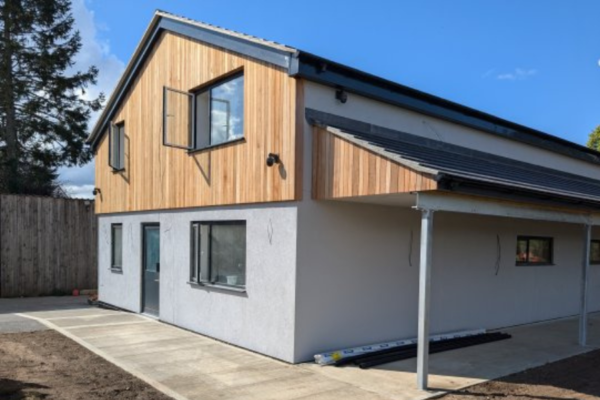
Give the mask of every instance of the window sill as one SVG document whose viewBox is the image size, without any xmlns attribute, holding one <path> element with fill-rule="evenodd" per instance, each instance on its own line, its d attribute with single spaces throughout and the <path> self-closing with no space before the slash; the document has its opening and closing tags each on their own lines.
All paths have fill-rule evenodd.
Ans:
<svg viewBox="0 0 600 400">
<path fill-rule="evenodd" d="M 123 272 L 122 268 L 114 268 L 112 267 L 108 269 L 110 270 L 110 271 L 114 273 L 118 273 L 122 274 Z"/>
<path fill-rule="evenodd" d="M 525 263 L 516 263 L 515 265 L 518 267 L 547 267 L 554 266 L 557 264 L 551 263 L 529 263 L 523 262 Z"/>
<path fill-rule="evenodd" d="M 187 282 L 190 286 L 200 288 L 214 289 L 233 292 L 238 293 L 246 293 L 246 289 L 245 288 L 223 285 L 218 284 L 202 283 L 201 283 L 189 281 Z"/>
<path fill-rule="evenodd" d="M 125 168 L 116 169 L 116 168 L 111 167 L 112 169 L 112 173 L 115 174 L 120 173 L 125 171 Z"/>
<path fill-rule="evenodd" d="M 236 144 L 240 143 L 245 142 L 245 137 L 240 138 L 221 143 L 207 146 L 201 148 L 193 149 L 188 150 L 188 154 L 192 154 L 199 153 L 205 151 Z"/>
</svg>

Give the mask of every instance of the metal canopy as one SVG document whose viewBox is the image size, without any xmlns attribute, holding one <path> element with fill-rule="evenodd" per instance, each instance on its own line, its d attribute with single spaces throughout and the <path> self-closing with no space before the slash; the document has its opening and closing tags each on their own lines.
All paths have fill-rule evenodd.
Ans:
<svg viewBox="0 0 600 400">
<path fill-rule="evenodd" d="M 600 219 L 597 214 L 585 213 L 577 213 L 570 210 L 537 208 L 533 205 L 493 201 L 470 196 L 458 196 L 432 192 L 419 192 L 417 196 L 416 204 L 414 208 L 422 212 L 421 227 L 419 289 L 418 320 L 417 384 L 420 390 L 428 390 L 429 357 L 430 293 L 432 270 L 432 257 L 434 237 L 433 228 L 433 218 L 434 212 L 451 212 L 547 221 L 566 223 L 581 224 L 583 228 L 581 238 L 583 246 L 582 258 L 579 323 L 579 345 L 587 346 L 588 314 L 589 281 L 591 231 L 594 224 L 600 223 Z"/>
</svg>

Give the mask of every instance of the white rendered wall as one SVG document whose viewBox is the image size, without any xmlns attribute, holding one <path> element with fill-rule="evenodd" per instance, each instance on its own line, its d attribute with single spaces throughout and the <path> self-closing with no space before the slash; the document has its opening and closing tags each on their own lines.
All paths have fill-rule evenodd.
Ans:
<svg viewBox="0 0 600 400">
<path fill-rule="evenodd" d="M 309 81 L 304 81 L 305 87 L 305 103 L 306 107 L 385 127 L 428 138 L 496 154 L 502 156 L 582 175 L 597 179 L 600 175 L 600 166 L 573 158 L 531 146 L 526 144 L 431 117 L 398 107 L 349 93 L 347 103 L 343 104 L 335 99 L 335 89 Z"/>
<path fill-rule="evenodd" d="M 124 214 L 99 217 L 100 240 L 99 253 L 99 293 L 101 301 L 136 312 L 140 312 L 141 302 L 141 222 L 159 222 L 161 235 L 160 320 L 280 359 L 291 362 L 293 359 L 297 208 L 291 204 L 267 207 L 254 206 L 248 207 L 211 208 L 200 211 L 177 211 L 169 212 Z M 190 263 L 190 222 L 204 220 L 247 220 L 246 293 L 237 293 L 220 289 L 195 286 L 188 283 Z M 110 271 L 110 223 L 123 223 L 123 274 Z"/>
<path fill-rule="evenodd" d="M 296 361 L 308 360 L 317 352 L 396 339 L 416 337 L 417 327 L 420 213 L 407 208 L 326 201 L 304 201 L 299 210 L 298 274 L 296 308 Z M 579 311 L 579 302 L 583 231 L 582 226 L 513 219 L 437 212 L 434 217 L 434 231 L 431 312 L 431 332 L 435 333 L 478 328 L 498 328 L 573 315 Z M 545 267 L 519 267 L 515 265 L 516 235 L 550 236 L 554 238 L 554 265 Z M 600 264 L 591 267 L 590 310 L 600 310 Z M 500 269 L 496 276 L 496 265 L 498 258 L 497 235 L 500 239 Z M 595 230 L 594 238 L 600 239 L 600 231 Z M 412 256 L 409 263 L 412 233 Z M 578 337 L 574 330 L 573 341 Z"/>
</svg>

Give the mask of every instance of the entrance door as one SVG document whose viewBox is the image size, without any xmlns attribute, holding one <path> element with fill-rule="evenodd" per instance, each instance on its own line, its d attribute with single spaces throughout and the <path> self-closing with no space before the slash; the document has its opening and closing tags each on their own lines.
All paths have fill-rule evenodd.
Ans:
<svg viewBox="0 0 600 400">
<path fill-rule="evenodd" d="M 159 293 L 160 271 L 160 229 L 158 224 L 144 224 L 143 230 L 143 296 L 142 312 L 148 314 L 159 317 Z"/>
</svg>

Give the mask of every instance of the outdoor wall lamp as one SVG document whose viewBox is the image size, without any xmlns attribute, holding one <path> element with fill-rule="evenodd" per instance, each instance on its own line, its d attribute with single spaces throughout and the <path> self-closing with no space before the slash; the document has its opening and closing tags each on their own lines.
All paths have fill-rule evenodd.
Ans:
<svg viewBox="0 0 600 400">
<path fill-rule="evenodd" d="M 344 91 L 346 90 L 339 88 L 341 89 L 337 89 L 335 94 L 335 98 L 343 104 L 347 102 L 348 97 L 347 92 Z"/>
<path fill-rule="evenodd" d="M 92 190 L 94 191 L 92 192 L 94 196 L 99 195 L 97 194 L 101 194 L 101 189 L 96 187 Z"/>
<path fill-rule="evenodd" d="M 269 153 L 267 159 L 266 158 L 266 163 L 268 167 L 272 167 L 275 164 L 279 164 L 280 162 L 280 158 L 278 154 L 273 153 Z"/>
</svg>

